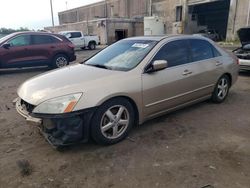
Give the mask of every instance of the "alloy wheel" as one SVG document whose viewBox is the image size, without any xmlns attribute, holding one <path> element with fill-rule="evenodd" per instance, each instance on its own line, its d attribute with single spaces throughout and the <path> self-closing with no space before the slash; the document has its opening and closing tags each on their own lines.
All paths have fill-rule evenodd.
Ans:
<svg viewBox="0 0 250 188">
<path fill-rule="evenodd" d="M 58 68 L 62 67 L 67 66 L 68 62 L 66 58 L 61 56 L 62 57 L 58 57 L 56 60 L 56 65 Z"/>
<path fill-rule="evenodd" d="M 223 100 L 227 95 L 229 86 L 228 82 L 226 78 L 222 78 L 219 82 L 218 86 L 217 87 L 217 95 L 220 100 Z"/>
<path fill-rule="evenodd" d="M 109 139 L 115 139 L 120 137 L 125 132 L 128 127 L 130 118 L 129 115 L 128 111 L 125 106 L 119 105 L 115 105 L 117 106 L 113 106 L 106 111 L 103 115 L 100 124 L 101 128 L 101 132 L 103 135 L 105 137 Z"/>
</svg>

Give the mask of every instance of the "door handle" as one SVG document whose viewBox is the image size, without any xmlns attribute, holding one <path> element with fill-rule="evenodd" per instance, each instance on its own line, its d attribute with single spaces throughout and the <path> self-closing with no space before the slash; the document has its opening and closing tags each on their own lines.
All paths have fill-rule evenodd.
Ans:
<svg viewBox="0 0 250 188">
<path fill-rule="evenodd" d="M 216 66 L 219 66 L 223 64 L 222 62 L 218 61 L 216 61 Z"/>
<path fill-rule="evenodd" d="M 192 74 L 192 71 L 188 70 L 184 70 L 184 72 L 182 74 L 185 76 Z"/>
<path fill-rule="evenodd" d="M 53 49 L 56 47 L 54 46 L 49 47 Z"/>
</svg>

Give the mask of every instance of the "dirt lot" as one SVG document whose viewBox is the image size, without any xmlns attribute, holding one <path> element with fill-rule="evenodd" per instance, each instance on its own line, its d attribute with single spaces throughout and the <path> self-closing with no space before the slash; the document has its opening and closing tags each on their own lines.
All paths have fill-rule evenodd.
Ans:
<svg viewBox="0 0 250 188">
<path fill-rule="evenodd" d="M 46 69 L 32 69 L 28 70 L 0 71 L 0 187 L 76 187 L 91 187 L 95 188 L 110 187 L 135 187 L 200 188 L 204 186 L 218 188 L 250 188 L 250 73 L 241 73 L 237 84 L 232 88 L 228 98 L 223 104 L 217 105 L 207 101 L 148 122 L 141 126 L 136 127 L 131 133 L 129 138 L 119 144 L 107 147 L 98 146 L 93 143 L 84 144 L 71 147 L 59 152 L 53 149 L 38 132 L 36 128 L 27 125 L 23 118 L 17 114 L 11 101 L 16 97 L 16 89 L 22 82 L 31 77 L 48 70 Z M 78 52 L 80 59 L 91 55 L 91 51 Z M 27 171 L 25 176 L 21 175 L 20 168 Z M 22 160 L 27 160 L 26 164 L 20 164 Z"/>
</svg>

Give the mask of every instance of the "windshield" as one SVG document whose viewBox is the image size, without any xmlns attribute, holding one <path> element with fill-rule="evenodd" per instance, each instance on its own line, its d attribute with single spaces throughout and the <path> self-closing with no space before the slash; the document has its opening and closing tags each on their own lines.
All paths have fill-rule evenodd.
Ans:
<svg viewBox="0 0 250 188">
<path fill-rule="evenodd" d="M 104 68 L 114 70 L 127 71 L 132 69 L 138 65 L 152 48 L 154 47 L 157 42 L 158 41 L 142 40 L 124 40 L 116 43 L 108 47 L 91 58 L 85 62 L 86 65 L 95 66 L 100 68 Z"/>
</svg>

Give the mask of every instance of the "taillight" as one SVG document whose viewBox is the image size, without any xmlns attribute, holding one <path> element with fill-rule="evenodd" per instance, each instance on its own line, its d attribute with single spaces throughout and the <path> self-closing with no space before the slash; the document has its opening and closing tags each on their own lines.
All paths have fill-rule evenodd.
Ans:
<svg viewBox="0 0 250 188">
<path fill-rule="evenodd" d="M 241 64 L 239 62 L 239 58 L 237 58 L 236 63 L 237 61 L 237 65 Z"/>
<path fill-rule="evenodd" d="M 68 43 L 68 46 L 71 48 L 75 48 L 75 45 L 72 43 Z"/>
</svg>

